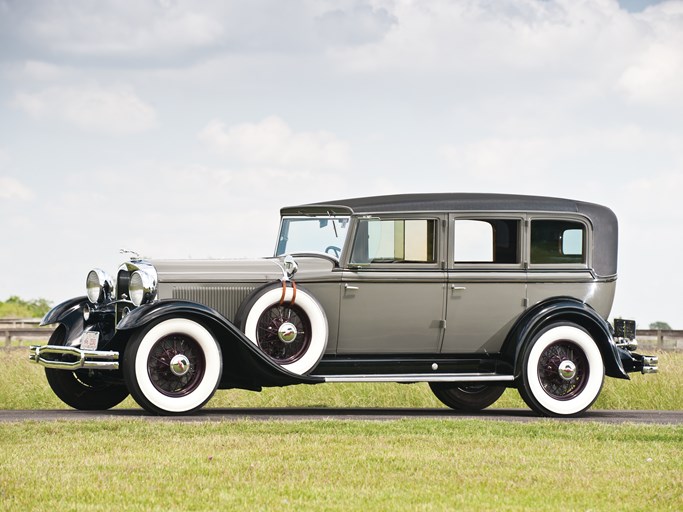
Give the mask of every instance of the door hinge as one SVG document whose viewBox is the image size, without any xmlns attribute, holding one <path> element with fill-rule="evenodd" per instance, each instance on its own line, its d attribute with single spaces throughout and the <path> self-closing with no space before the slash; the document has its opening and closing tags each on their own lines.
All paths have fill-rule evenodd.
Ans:
<svg viewBox="0 0 683 512">
<path fill-rule="evenodd" d="M 445 320 L 440 320 L 439 323 L 440 328 L 444 330 L 446 330 L 447 326 L 447 321 Z"/>
</svg>

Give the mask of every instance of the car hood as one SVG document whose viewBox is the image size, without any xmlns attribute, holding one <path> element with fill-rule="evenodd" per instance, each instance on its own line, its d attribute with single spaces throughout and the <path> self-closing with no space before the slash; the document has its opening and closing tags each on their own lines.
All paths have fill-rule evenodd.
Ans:
<svg viewBox="0 0 683 512">
<path fill-rule="evenodd" d="M 280 279 L 283 275 L 281 258 L 261 258 L 259 259 L 208 260 L 155 260 L 149 261 L 156 269 L 159 283 L 168 282 L 266 282 Z M 298 267 L 298 272 L 294 275 L 295 280 L 303 279 L 328 274 L 334 267 L 333 261 L 324 257 L 295 257 Z"/>
</svg>

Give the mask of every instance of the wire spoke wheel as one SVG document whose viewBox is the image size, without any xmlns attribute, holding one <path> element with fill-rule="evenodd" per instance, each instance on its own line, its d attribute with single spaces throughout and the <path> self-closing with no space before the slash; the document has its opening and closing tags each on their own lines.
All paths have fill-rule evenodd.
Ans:
<svg viewBox="0 0 683 512">
<path fill-rule="evenodd" d="M 259 347 L 274 360 L 280 364 L 290 364 L 299 360 L 309 349 L 311 342 L 311 326 L 308 317 L 298 305 L 276 304 L 266 309 L 258 319 L 256 327 L 256 340 Z"/>
<path fill-rule="evenodd" d="M 522 351 L 520 363 L 521 376 L 517 384 L 520 394 L 529 407 L 542 415 L 560 417 L 567 417 L 580 415 L 594 403 L 601 390 L 605 373 L 601 352 L 596 342 L 588 331 L 575 324 L 567 322 L 551 324 L 527 341 Z"/>
<path fill-rule="evenodd" d="M 148 359 L 148 372 L 150 380 L 156 389 L 167 396 L 174 397 L 180 397 L 192 392 L 202 380 L 206 366 L 203 352 L 195 339 L 182 334 L 175 333 L 164 337 L 155 343 L 150 352 Z"/>
<path fill-rule="evenodd" d="M 562 340 L 550 345 L 542 352 L 538 362 L 538 377 L 542 387 L 548 395 L 557 400 L 569 400 L 577 396 L 583 391 L 589 376 L 589 368 L 587 359 L 584 352 L 574 344 L 568 341 Z"/>
</svg>

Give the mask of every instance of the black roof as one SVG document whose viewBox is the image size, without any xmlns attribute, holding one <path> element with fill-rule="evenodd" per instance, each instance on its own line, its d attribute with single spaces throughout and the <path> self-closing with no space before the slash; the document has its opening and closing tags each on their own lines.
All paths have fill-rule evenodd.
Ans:
<svg viewBox="0 0 683 512">
<path fill-rule="evenodd" d="M 503 194 L 452 193 L 436 193 L 432 194 L 409 194 L 376 196 L 335 200 L 281 208 L 281 215 L 316 214 L 361 215 L 399 212 L 446 212 L 461 211 L 494 212 L 564 212 L 581 214 L 588 218 L 593 225 L 594 239 L 593 266 L 597 274 L 604 276 L 616 275 L 617 262 L 618 226 L 616 217 L 610 209 L 602 205 L 569 199 L 551 197 Z"/>
</svg>

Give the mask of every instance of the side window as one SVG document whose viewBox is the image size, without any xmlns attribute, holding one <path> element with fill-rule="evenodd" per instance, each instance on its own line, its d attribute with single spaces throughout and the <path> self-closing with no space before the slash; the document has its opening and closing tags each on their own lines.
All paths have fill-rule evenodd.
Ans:
<svg viewBox="0 0 683 512">
<path fill-rule="evenodd" d="M 520 264 L 519 235 L 519 229 L 520 221 L 513 219 L 455 219 L 454 224 L 454 264 L 474 263 Z"/>
<path fill-rule="evenodd" d="M 435 244 L 436 220 L 430 219 L 398 220 L 360 219 L 357 230 L 350 262 L 356 264 L 385 263 L 436 263 Z"/>
<path fill-rule="evenodd" d="M 586 228 L 582 223 L 573 221 L 555 220 L 531 220 L 531 264 L 573 263 L 586 263 Z"/>
</svg>

